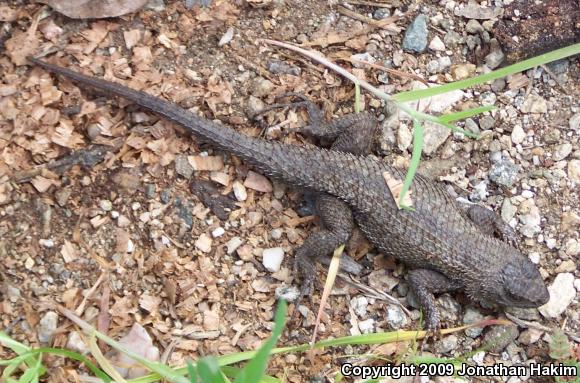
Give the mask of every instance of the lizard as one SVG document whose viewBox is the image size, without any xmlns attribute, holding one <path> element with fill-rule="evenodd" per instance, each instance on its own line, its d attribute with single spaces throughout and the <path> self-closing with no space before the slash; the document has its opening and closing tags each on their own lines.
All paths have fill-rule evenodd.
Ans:
<svg viewBox="0 0 580 383">
<path fill-rule="evenodd" d="M 425 313 L 425 326 L 431 332 L 437 332 L 441 327 L 439 311 L 436 305 L 435 294 L 463 290 L 470 299 L 488 306 L 534 308 L 546 304 L 550 297 L 538 268 L 512 242 L 514 234 L 509 226 L 491 210 L 475 205 L 466 213 L 444 188 L 442 184 L 417 173 L 411 185 L 414 198 L 413 210 L 399 209 L 384 177 L 385 173 L 402 180 L 405 176 L 404 169 L 395 168 L 368 154 L 370 142 L 378 124 L 377 118 L 368 112 L 347 115 L 326 123 L 317 111 L 309 110 L 312 119 L 305 130 L 312 135 L 336 139 L 330 149 L 293 145 L 247 136 L 229 127 L 191 112 L 165 99 L 106 80 L 78 72 L 30 57 L 29 62 L 80 84 L 130 101 L 142 108 L 181 126 L 198 139 L 242 159 L 264 174 L 288 184 L 318 193 L 316 206 L 324 227 L 313 232 L 297 250 L 295 261 L 303 280 L 302 292 L 307 292 L 314 278 L 313 267 L 315 259 L 331 253 L 339 245 L 347 241 L 355 223 L 379 252 L 393 256 L 407 265 L 409 286 Z"/>
</svg>

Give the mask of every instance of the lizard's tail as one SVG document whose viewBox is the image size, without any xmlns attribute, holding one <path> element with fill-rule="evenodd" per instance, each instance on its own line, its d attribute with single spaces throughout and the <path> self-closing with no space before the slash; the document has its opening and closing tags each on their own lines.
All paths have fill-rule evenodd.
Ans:
<svg viewBox="0 0 580 383">
<path fill-rule="evenodd" d="M 348 170 L 355 171 L 361 158 L 345 153 L 341 153 L 314 148 L 307 148 L 267 141 L 246 136 L 234 130 L 194 114 L 170 102 L 116 83 L 89 76 L 33 58 L 28 58 L 31 62 L 49 71 L 69 78 L 74 81 L 129 100 L 142 107 L 182 126 L 195 136 L 213 145 L 238 156 L 252 164 L 266 174 L 292 184 L 332 194 L 349 202 L 353 202 L 353 187 L 352 183 L 357 177 L 351 177 Z"/>
</svg>

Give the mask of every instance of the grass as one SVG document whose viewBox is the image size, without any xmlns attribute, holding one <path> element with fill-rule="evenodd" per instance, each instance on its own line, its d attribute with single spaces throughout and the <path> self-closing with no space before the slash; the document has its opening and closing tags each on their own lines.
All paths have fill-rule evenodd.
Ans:
<svg viewBox="0 0 580 383">
<path fill-rule="evenodd" d="M 174 383 L 230 383 L 252 383 L 256 382 L 273 383 L 281 382 L 283 380 L 264 374 L 271 355 L 304 352 L 314 349 L 321 349 L 351 345 L 369 345 L 402 342 L 413 342 L 426 336 L 426 331 L 398 331 L 348 336 L 325 340 L 312 344 L 303 344 L 295 346 L 274 348 L 276 343 L 282 333 L 286 315 L 286 303 L 281 300 L 276 311 L 272 336 L 256 351 L 250 351 L 215 357 L 210 355 L 194 362 L 190 360 L 185 367 L 173 368 L 161 363 L 146 360 L 107 336 L 103 334 L 68 310 L 60 309 L 61 313 L 78 326 L 91 337 L 91 353 L 98 366 L 87 357 L 72 351 L 58 348 L 40 348 L 32 349 L 12 339 L 4 333 L 0 333 L 0 344 L 14 351 L 18 356 L 9 360 L 0 361 L 0 366 L 5 367 L 0 380 L 9 383 L 22 383 L 39 382 L 40 378 L 46 373 L 47 369 L 42 363 L 43 355 L 48 354 L 66 357 L 84 364 L 93 375 L 104 382 L 141 383 L 152 383 L 164 380 Z M 124 353 L 143 366 L 151 370 L 151 374 L 136 379 L 126 380 L 111 372 L 112 366 L 102 355 L 96 344 L 96 339 L 102 340 L 117 351 Z M 511 323 L 504 320 L 487 320 L 475 324 L 442 330 L 442 334 L 464 331 L 466 328 Z M 422 359 L 416 359 L 413 354 L 408 360 L 412 364 Z M 248 362 L 243 369 L 232 366 L 244 362 Z"/>
</svg>

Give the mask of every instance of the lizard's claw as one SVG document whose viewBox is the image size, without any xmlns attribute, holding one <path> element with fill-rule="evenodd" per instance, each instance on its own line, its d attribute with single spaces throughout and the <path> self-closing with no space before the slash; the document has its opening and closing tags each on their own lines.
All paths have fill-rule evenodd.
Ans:
<svg viewBox="0 0 580 383">
<path fill-rule="evenodd" d="M 425 337 L 422 339 L 419 351 L 419 354 L 422 354 L 430 338 L 431 339 L 435 340 L 440 340 L 442 337 L 441 329 L 440 326 L 438 326 L 434 328 L 427 327 Z"/>
<path fill-rule="evenodd" d="M 298 309 L 300 304 L 302 300 L 305 296 L 310 296 L 313 290 L 314 283 L 315 279 L 315 273 L 313 272 L 315 269 L 315 265 L 309 257 L 305 255 L 298 255 L 295 257 L 294 268 L 294 274 L 299 276 L 300 281 L 300 291 L 298 296 L 294 303 L 295 307 L 295 310 L 292 316 L 291 321 L 297 320 L 298 316 Z"/>
</svg>

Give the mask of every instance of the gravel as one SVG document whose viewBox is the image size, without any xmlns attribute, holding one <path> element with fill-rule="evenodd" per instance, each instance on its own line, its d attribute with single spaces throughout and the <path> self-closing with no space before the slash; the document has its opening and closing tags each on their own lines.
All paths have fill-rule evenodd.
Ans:
<svg viewBox="0 0 580 383">
<path fill-rule="evenodd" d="M 568 307 L 572 302 L 576 295 L 576 291 L 574 287 L 574 274 L 570 273 L 562 273 L 557 275 L 554 281 L 548 288 L 550 295 L 550 300 L 543 306 L 539 308 L 540 313 L 547 318 L 555 318 L 560 316 Z"/>
<path fill-rule="evenodd" d="M 414 19 L 412 23 L 408 25 L 403 41 L 402 45 L 404 50 L 411 52 L 420 53 L 424 52 L 427 46 L 428 40 L 428 31 L 427 24 L 428 18 L 426 15 L 420 14 Z"/>
</svg>

